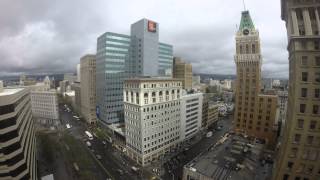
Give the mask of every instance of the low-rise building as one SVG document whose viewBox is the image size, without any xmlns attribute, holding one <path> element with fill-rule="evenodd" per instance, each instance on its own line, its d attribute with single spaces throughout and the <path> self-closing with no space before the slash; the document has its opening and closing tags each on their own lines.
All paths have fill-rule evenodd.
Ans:
<svg viewBox="0 0 320 180">
<path fill-rule="evenodd" d="M 124 104 L 125 126 L 126 139 L 127 155 L 140 165 L 145 166 L 164 157 L 164 155 L 168 153 L 177 147 L 179 143 L 181 130 L 180 129 L 180 99 L 182 87 L 182 82 L 178 80 L 169 78 L 150 78 L 144 77 L 146 78 L 137 78 L 126 80 L 124 84 Z"/>
<path fill-rule="evenodd" d="M 260 158 L 266 159 L 268 158 L 264 158 L 263 150 L 265 148 L 263 144 L 259 144 L 242 137 L 234 135 L 230 135 L 226 134 L 217 143 L 206 149 L 199 155 L 194 159 L 184 166 L 183 171 L 183 176 L 182 180 L 265 180 L 270 179 L 272 167 L 272 165 L 268 164 L 261 166 Z"/>
<path fill-rule="evenodd" d="M 189 94 L 185 92 L 181 97 L 181 109 L 180 107 L 181 115 L 181 133 L 180 140 L 182 141 L 187 140 L 193 137 L 201 130 L 202 120 L 202 112 L 203 94 L 201 93 L 189 93 Z"/>
<path fill-rule="evenodd" d="M 30 93 L 29 88 L 3 88 L 0 82 L 0 153 L 1 151 L 0 160 L 0 179 L 20 179 L 35 180 L 37 179 L 36 156 L 36 147 L 35 130 L 31 112 Z"/>
</svg>

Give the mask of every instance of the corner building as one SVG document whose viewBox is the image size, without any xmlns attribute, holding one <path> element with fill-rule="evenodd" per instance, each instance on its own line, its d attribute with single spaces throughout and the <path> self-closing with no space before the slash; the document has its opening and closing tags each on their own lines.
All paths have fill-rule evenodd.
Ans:
<svg viewBox="0 0 320 180">
<path fill-rule="evenodd" d="M 261 84 L 261 67 L 262 61 L 260 45 L 259 31 L 255 27 L 248 11 L 244 11 L 243 10 L 239 29 L 236 35 L 236 50 L 235 61 L 237 68 L 236 91 L 236 99 L 234 121 L 234 127 L 236 132 L 246 134 L 250 136 L 265 140 L 269 145 L 274 145 L 276 136 L 276 120 L 277 104 L 278 104 L 276 95 L 264 94 L 261 91 L 260 82 Z"/>
<path fill-rule="evenodd" d="M 32 117 L 31 106 L 30 93 L 27 88 L 2 88 L 0 83 L 0 179 L 9 180 L 14 180 L 18 179 L 25 180 L 37 180 L 36 161 L 36 147 L 35 130 Z"/>
<path fill-rule="evenodd" d="M 124 88 L 125 129 L 126 135 L 126 144 L 128 156 L 142 166 L 146 166 L 152 162 L 157 161 L 164 157 L 165 154 L 170 153 L 170 151 L 178 146 L 180 135 L 180 100 L 182 83 L 177 80 L 166 78 L 134 78 L 125 81 Z"/>
<path fill-rule="evenodd" d="M 97 82 L 96 86 L 97 96 L 97 105 L 96 109 L 98 118 L 105 124 L 120 122 L 124 122 L 123 95 L 123 86 L 124 80 L 131 77 L 144 76 L 167 76 L 171 77 L 173 56 L 173 48 L 171 45 L 159 42 L 159 24 L 153 21 L 145 19 L 142 19 L 131 25 L 131 32 L 130 36 L 116 33 L 108 32 L 105 33 L 98 38 L 97 45 L 97 68 L 96 74 Z"/>
<path fill-rule="evenodd" d="M 299 1 L 295 0 L 281 0 L 282 12 L 282 18 L 286 23 L 288 40 L 289 62 L 289 83 L 287 115 L 283 136 L 278 154 L 276 163 L 274 167 L 273 180 L 316 180 L 320 179 L 320 110 L 320 35 L 320 13 L 320 0 Z"/>
</svg>

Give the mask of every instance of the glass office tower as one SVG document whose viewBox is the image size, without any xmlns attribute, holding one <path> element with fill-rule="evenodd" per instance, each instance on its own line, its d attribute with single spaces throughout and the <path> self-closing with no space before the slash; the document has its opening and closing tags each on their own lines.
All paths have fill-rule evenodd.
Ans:
<svg viewBox="0 0 320 180">
<path fill-rule="evenodd" d="M 172 75 L 173 59 L 173 49 L 172 45 L 161 43 L 159 43 L 159 53 L 158 58 L 159 58 L 158 62 L 159 70 L 159 75 L 162 76 L 170 76 Z"/>
<path fill-rule="evenodd" d="M 97 41 L 96 72 L 96 76 L 97 80 L 96 84 L 97 96 L 97 115 L 99 119 L 108 124 L 117 122 L 124 121 L 123 114 L 123 80 L 131 77 L 144 76 L 171 76 L 173 61 L 173 49 L 171 45 L 162 43 L 159 42 L 159 26 L 156 22 L 145 19 L 142 19 L 131 25 L 131 36 L 115 33 L 107 32 L 100 36 Z"/>
<path fill-rule="evenodd" d="M 131 42 L 130 36 L 108 32 L 106 32 L 98 38 L 97 44 L 96 67 L 96 81 L 97 108 L 97 117 L 102 120 L 106 123 L 112 123 L 117 122 L 123 120 L 123 80 L 127 77 L 126 72 L 126 63 L 129 59 L 130 42 Z"/>
</svg>

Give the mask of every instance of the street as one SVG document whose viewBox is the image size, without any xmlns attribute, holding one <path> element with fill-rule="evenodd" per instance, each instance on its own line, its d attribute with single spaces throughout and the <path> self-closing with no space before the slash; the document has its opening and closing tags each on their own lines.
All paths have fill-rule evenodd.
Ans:
<svg viewBox="0 0 320 180">
<path fill-rule="evenodd" d="M 88 150 L 92 156 L 92 157 L 106 174 L 108 178 L 119 180 L 125 180 L 129 179 L 136 180 L 141 179 L 138 174 L 131 171 L 131 165 L 124 158 L 121 154 L 121 152 L 119 152 L 112 147 L 112 144 L 107 141 L 105 141 L 96 137 L 95 136 L 93 140 L 89 140 L 85 134 L 85 130 L 91 132 L 83 120 L 78 120 L 72 116 L 78 116 L 74 113 L 65 111 L 66 109 L 62 103 L 60 106 L 60 115 L 62 126 L 65 130 L 77 140 L 81 141 L 83 148 Z M 91 146 L 89 148 L 86 144 L 86 140 L 90 142 Z M 66 124 L 71 125 L 71 128 L 67 129 Z"/>
<path fill-rule="evenodd" d="M 165 163 L 164 167 L 165 171 L 164 176 L 163 174 L 162 179 L 167 180 L 177 180 L 182 179 L 183 171 L 183 166 L 189 162 L 193 159 L 203 151 L 205 150 L 213 144 L 217 142 L 225 133 L 229 131 L 232 126 L 232 121 L 233 117 L 234 116 L 230 115 L 229 116 L 223 117 L 221 119 L 218 123 L 219 126 L 222 126 L 222 129 L 219 131 L 215 131 L 212 136 L 208 138 L 204 135 L 202 139 L 198 142 L 195 144 L 190 146 L 187 150 L 180 153 L 174 158 L 170 158 L 173 159 L 167 163 Z M 168 165 L 170 168 L 172 169 L 168 169 Z"/>
</svg>

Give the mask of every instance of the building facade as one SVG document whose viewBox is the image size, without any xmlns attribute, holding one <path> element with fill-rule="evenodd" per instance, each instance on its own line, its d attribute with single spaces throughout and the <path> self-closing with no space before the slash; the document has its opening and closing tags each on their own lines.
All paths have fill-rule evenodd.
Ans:
<svg viewBox="0 0 320 180">
<path fill-rule="evenodd" d="M 75 92 L 75 97 L 74 100 L 75 98 L 74 102 L 75 100 L 74 106 L 74 110 L 79 114 L 81 114 L 81 84 L 78 82 L 74 82 L 71 86 L 71 90 Z"/>
<path fill-rule="evenodd" d="M 286 23 L 288 41 L 289 61 L 289 83 L 287 117 L 285 125 L 283 138 L 281 140 L 280 148 L 278 153 L 276 165 L 274 167 L 273 179 L 278 180 L 293 180 L 302 179 L 307 180 L 320 179 L 320 124 L 320 69 L 320 22 L 319 18 L 320 14 L 320 0 L 301 1 L 287 0 L 281 0 L 282 12 L 282 18 Z"/>
<path fill-rule="evenodd" d="M 80 67 L 81 67 L 80 73 L 81 75 L 81 83 L 80 85 L 81 89 L 80 94 L 81 92 L 81 111 L 82 115 L 89 124 L 95 124 L 97 120 L 96 114 L 96 57 L 97 56 L 88 54 L 88 55 L 83 56 L 80 61 L 81 63 Z"/>
<path fill-rule="evenodd" d="M 182 84 L 180 81 L 167 78 L 133 78 L 135 79 L 126 80 L 124 86 L 125 127 L 126 137 L 127 155 L 139 164 L 143 166 L 150 164 L 151 162 L 161 160 L 165 154 L 170 152 L 173 149 L 177 147 L 180 137 L 180 100 Z"/>
<path fill-rule="evenodd" d="M 202 125 L 202 112 L 203 94 L 201 93 L 192 93 L 190 94 L 183 94 L 181 97 L 181 109 L 180 107 L 181 115 L 181 124 L 180 128 L 181 130 L 180 137 L 180 141 L 182 141 L 190 139 L 196 135 L 201 129 Z"/>
<path fill-rule="evenodd" d="M 122 121 L 124 120 L 123 97 L 123 84 L 124 80 L 130 77 L 145 76 L 155 76 L 159 75 L 164 76 L 171 76 L 173 56 L 173 48 L 171 45 L 159 42 L 159 24 L 153 21 L 145 19 L 143 19 L 131 25 L 131 32 L 130 36 L 126 35 L 108 32 L 105 33 L 98 38 L 97 45 L 97 81 L 101 83 L 97 83 L 97 114 L 99 119 L 108 124 Z"/>
<path fill-rule="evenodd" d="M 277 100 L 277 96 L 273 95 L 267 95 L 261 94 L 260 86 L 261 80 L 261 69 L 262 59 L 260 45 L 259 31 L 255 28 L 249 13 L 249 11 L 243 11 L 240 24 L 240 27 L 236 35 L 236 50 L 235 61 L 237 68 L 236 90 L 234 122 L 234 128 L 236 132 L 245 134 L 265 140 L 266 140 L 269 145 L 275 143 L 276 131 L 275 126 L 276 122 Z"/>
<path fill-rule="evenodd" d="M 187 89 L 188 90 L 192 89 L 192 65 L 187 63 L 183 62 L 180 57 L 174 57 L 173 64 L 173 78 L 179 79 L 182 81 L 183 85 L 183 89 Z"/>
<path fill-rule="evenodd" d="M 31 91 L 31 104 L 33 117 L 37 119 L 37 122 L 41 124 L 52 125 L 56 125 L 60 124 L 59 117 L 58 98 L 57 93 L 54 89 L 50 91 Z"/>
<path fill-rule="evenodd" d="M 288 91 L 279 91 L 277 92 L 279 103 L 279 112 L 278 125 L 279 123 L 278 135 L 281 136 L 283 135 L 283 132 L 286 120 L 287 112 L 288 95 Z"/>
<path fill-rule="evenodd" d="M 0 165 L 0 179 L 22 179 L 35 180 L 37 179 L 36 160 L 36 147 L 35 130 L 32 117 L 30 97 L 29 90 L 26 88 L 4 88 L 0 86 L 0 150 L 1 154 Z"/>
</svg>

